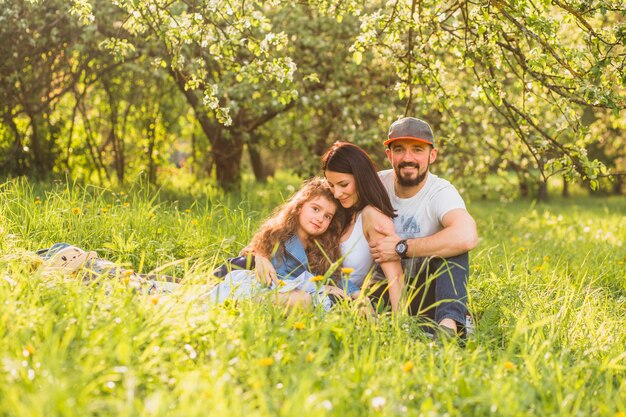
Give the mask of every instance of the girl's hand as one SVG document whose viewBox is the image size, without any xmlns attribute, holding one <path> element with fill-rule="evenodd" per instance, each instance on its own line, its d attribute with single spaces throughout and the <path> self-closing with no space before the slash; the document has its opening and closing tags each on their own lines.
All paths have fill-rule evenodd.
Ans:
<svg viewBox="0 0 626 417">
<path fill-rule="evenodd" d="M 276 271 L 269 259 L 261 255 L 256 254 L 255 257 L 255 275 L 257 280 L 261 283 L 268 286 L 274 283 L 278 285 L 278 281 Z"/>
<path fill-rule="evenodd" d="M 254 247 L 250 244 L 249 244 L 246 246 L 240 251 L 239 256 L 246 256 L 250 254 L 254 254 Z"/>
</svg>

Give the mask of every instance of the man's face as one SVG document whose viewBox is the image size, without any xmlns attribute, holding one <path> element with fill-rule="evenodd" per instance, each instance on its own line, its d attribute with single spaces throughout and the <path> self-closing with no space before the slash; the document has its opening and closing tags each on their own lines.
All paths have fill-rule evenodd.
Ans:
<svg viewBox="0 0 626 417">
<path fill-rule="evenodd" d="M 397 181 L 400 186 L 411 187 L 417 186 L 421 184 L 427 176 L 429 165 L 435 161 L 437 153 L 437 149 L 432 148 L 432 146 L 425 143 L 413 140 L 403 140 L 392 142 L 386 152 L 390 162 L 394 170 Z"/>
</svg>

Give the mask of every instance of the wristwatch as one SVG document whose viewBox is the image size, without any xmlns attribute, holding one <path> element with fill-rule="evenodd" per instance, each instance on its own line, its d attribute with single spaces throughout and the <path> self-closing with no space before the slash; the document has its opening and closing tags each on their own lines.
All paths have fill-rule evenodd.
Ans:
<svg viewBox="0 0 626 417">
<path fill-rule="evenodd" d="M 406 239 L 403 239 L 398 242 L 395 247 L 395 251 L 401 259 L 403 259 L 407 258 L 408 244 Z"/>
</svg>

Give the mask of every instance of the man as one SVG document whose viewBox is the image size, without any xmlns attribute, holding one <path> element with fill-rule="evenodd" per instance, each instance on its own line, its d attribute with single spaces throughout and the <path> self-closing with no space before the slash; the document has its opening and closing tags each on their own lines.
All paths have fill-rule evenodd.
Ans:
<svg viewBox="0 0 626 417">
<path fill-rule="evenodd" d="M 475 221 L 467 211 L 463 200 L 456 189 L 448 182 L 429 172 L 429 167 L 437 158 L 433 132 L 425 121 L 411 117 L 405 117 L 394 122 L 389 129 L 388 138 L 384 143 L 392 169 L 379 172 L 380 177 L 390 196 L 392 204 L 397 211 L 397 216 L 394 220 L 397 234 L 387 236 L 378 241 L 369 243 L 372 256 L 377 263 L 401 259 L 411 302 L 411 313 L 427 315 L 449 333 L 463 334 L 466 320 L 467 281 L 469 273 L 469 263 L 468 252 L 477 245 L 477 233 Z"/>
</svg>

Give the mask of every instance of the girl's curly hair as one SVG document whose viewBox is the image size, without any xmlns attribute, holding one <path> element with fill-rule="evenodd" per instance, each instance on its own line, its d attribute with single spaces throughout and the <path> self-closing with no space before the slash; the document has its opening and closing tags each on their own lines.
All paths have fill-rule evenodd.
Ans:
<svg viewBox="0 0 626 417">
<path fill-rule="evenodd" d="M 327 230 L 321 235 L 314 237 L 310 237 L 309 242 L 302 242 L 305 246 L 308 260 L 311 271 L 318 274 L 322 274 L 329 269 L 331 264 L 341 258 L 340 239 L 343 229 L 345 210 L 334 197 L 325 178 L 315 177 L 306 181 L 301 188 L 284 203 L 275 209 L 273 213 L 261 226 L 252 240 L 252 246 L 257 251 L 267 256 L 284 253 L 284 243 L 296 233 L 299 215 L 304 204 L 317 197 L 324 197 L 336 206 L 336 212 Z"/>
</svg>

